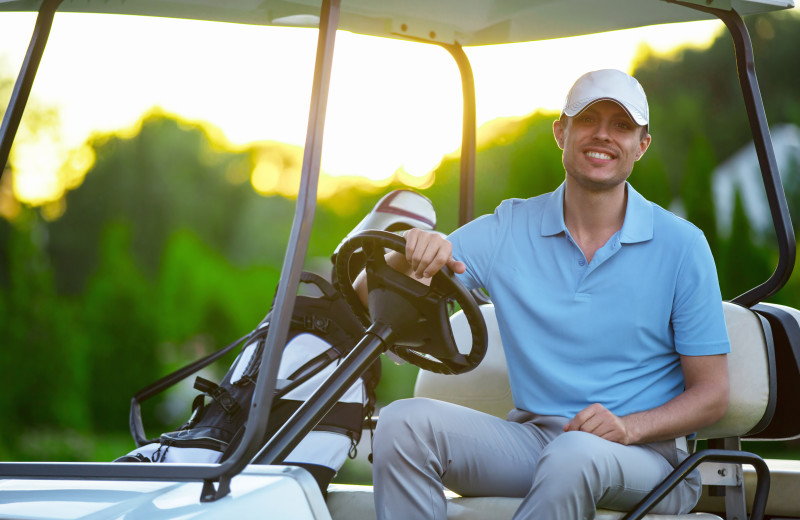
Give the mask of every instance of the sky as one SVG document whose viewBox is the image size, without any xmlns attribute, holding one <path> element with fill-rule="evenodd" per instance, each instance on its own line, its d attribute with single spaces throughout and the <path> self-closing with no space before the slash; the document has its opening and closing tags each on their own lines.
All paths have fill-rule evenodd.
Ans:
<svg viewBox="0 0 800 520">
<path fill-rule="evenodd" d="M 34 205 L 59 197 L 67 187 L 74 187 L 91 164 L 91 153 L 84 143 L 95 132 L 133 133 L 143 115 L 155 107 L 190 121 L 205 121 L 217 128 L 232 147 L 268 139 L 302 146 L 305 139 L 317 32 L 312 29 L 277 28 L 155 18 L 58 13 L 31 95 L 36 105 L 56 107 L 59 120 L 56 133 L 27 138 L 19 135 L 11 154 L 16 168 L 14 192 L 18 199 Z M 459 148 L 461 127 L 461 89 L 457 68 L 449 54 L 438 46 L 357 35 L 341 31 L 337 33 L 322 159 L 322 172 L 334 176 L 361 176 L 376 180 L 387 179 L 399 170 L 422 179 L 448 154 Z M 642 44 L 664 54 L 677 46 L 706 46 L 722 28 L 718 21 L 659 26 L 551 41 L 466 48 L 475 75 L 478 125 L 502 117 L 521 117 L 540 109 L 558 111 L 569 86 L 582 72 L 602 68 L 617 68 L 628 71 Z M 27 13 L 3 13 L 0 17 L 0 72 L 15 77 L 25 53 L 36 17 Z M 64 176 L 65 163 L 73 173 Z"/>
</svg>

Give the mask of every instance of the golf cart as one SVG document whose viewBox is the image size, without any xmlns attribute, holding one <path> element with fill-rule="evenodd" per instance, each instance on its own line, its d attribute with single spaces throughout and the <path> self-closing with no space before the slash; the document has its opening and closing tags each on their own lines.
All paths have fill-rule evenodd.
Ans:
<svg viewBox="0 0 800 520">
<path fill-rule="evenodd" d="M 740 449 L 740 438 L 785 439 L 800 436 L 800 421 L 790 392 L 800 385 L 800 311 L 764 303 L 787 282 L 795 262 L 795 241 L 756 78 L 749 36 L 740 16 L 793 7 L 792 0 L 712 0 L 694 1 L 632 0 L 533 2 L 450 0 L 379 2 L 372 0 L 234 0 L 222 3 L 199 0 L 69 0 L 7 0 L 0 3 L 1 11 L 35 11 L 39 13 L 31 42 L 0 129 L 0 165 L 5 166 L 56 11 L 133 14 L 267 25 L 319 26 L 319 36 L 306 145 L 296 209 L 245 436 L 230 457 L 218 464 L 0 463 L 0 518 L 283 518 L 287 519 L 374 518 L 369 487 L 334 485 L 325 499 L 305 470 L 289 466 L 249 464 L 254 460 L 281 462 L 345 390 L 378 357 L 388 349 L 422 368 L 415 393 L 457 402 L 503 416 L 512 407 L 493 309 L 444 273 L 437 275 L 435 296 L 388 271 L 380 261 L 384 248 L 403 249 L 402 238 L 372 230 L 349 238 L 337 255 L 338 288 L 352 301 L 352 288 L 346 283 L 350 256 L 359 250 L 366 253 L 371 292 L 368 332 L 330 377 L 264 446 L 259 442 L 266 430 L 281 354 L 297 292 L 315 210 L 326 104 L 336 29 L 440 45 L 453 56 L 461 73 L 464 98 L 459 225 L 473 219 L 476 134 L 474 89 L 471 70 L 462 46 L 532 41 L 664 23 L 720 18 L 733 35 L 740 81 L 779 247 L 779 262 L 771 278 L 724 305 L 733 352 L 730 358 L 731 402 L 724 419 L 698 433 L 698 439 L 708 439 L 709 449 L 696 452 L 631 513 L 600 512 L 598 518 L 677 518 L 646 514 L 655 502 L 698 465 L 707 489 L 696 514 L 681 518 L 746 518 L 749 509 L 753 518 L 800 518 L 800 503 L 793 494 L 800 486 L 800 461 L 767 461 Z M 452 518 L 510 518 L 519 500 L 500 497 L 451 497 L 448 516 Z M 462 309 L 450 318 L 443 310 L 448 300 L 456 300 Z M 418 311 L 429 325 L 422 334 L 413 325 Z M 431 305 L 416 305 L 427 297 Z M 409 312 L 390 312 L 398 306 Z"/>
</svg>

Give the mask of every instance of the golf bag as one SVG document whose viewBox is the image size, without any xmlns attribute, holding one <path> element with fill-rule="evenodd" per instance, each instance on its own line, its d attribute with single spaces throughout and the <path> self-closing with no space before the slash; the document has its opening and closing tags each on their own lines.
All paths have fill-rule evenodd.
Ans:
<svg viewBox="0 0 800 520">
<path fill-rule="evenodd" d="M 162 434 L 158 440 L 143 446 L 118 459 L 119 462 L 135 462 L 216 463 L 224 461 L 235 449 L 243 435 L 269 328 L 271 311 L 244 342 L 244 347 L 220 383 L 197 377 L 193 386 L 201 392 L 193 401 L 191 417 L 178 430 Z M 326 280 L 312 273 L 303 273 L 300 281 L 318 286 L 323 295 L 318 297 L 297 295 L 288 337 L 282 356 L 266 435 L 262 440 L 263 445 L 330 374 L 338 363 L 364 335 L 364 329 L 343 298 Z M 380 378 L 380 365 L 377 361 L 345 393 L 332 409 L 286 458 L 284 463 L 302 466 L 312 474 L 323 491 L 349 455 L 353 458 L 365 421 L 371 417 L 375 403 L 375 388 Z"/>
<path fill-rule="evenodd" d="M 267 335 L 271 312 L 250 335 L 153 383 L 136 394 L 131 405 L 131 432 L 139 447 L 116 461 L 129 462 L 219 463 L 231 455 L 243 436 Z M 262 446 L 310 396 L 330 374 L 338 363 L 364 335 L 364 328 L 342 297 L 325 279 L 310 273 L 302 273 L 301 282 L 315 284 L 322 293 L 321 297 L 297 296 L 287 340 L 282 356 L 266 434 L 261 441 Z M 375 405 L 375 388 L 380 378 L 380 364 L 377 360 L 345 393 L 315 428 L 309 432 L 286 458 L 283 463 L 302 466 L 312 473 L 324 494 L 330 481 L 349 455 L 354 456 L 364 423 L 369 421 Z M 139 405 L 240 345 L 245 346 L 219 384 L 197 376 L 194 387 L 201 392 L 194 400 L 190 419 L 176 431 L 164 433 L 157 439 L 148 440 L 144 432 Z M 394 190 L 380 199 L 376 205 L 348 235 L 352 236 L 365 229 L 397 231 L 414 227 L 427 230 L 435 229 L 436 215 L 431 200 L 411 190 Z M 356 253 L 350 259 L 351 280 L 363 267 L 363 258 Z M 339 248 L 331 255 L 334 264 Z"/>
</svg>

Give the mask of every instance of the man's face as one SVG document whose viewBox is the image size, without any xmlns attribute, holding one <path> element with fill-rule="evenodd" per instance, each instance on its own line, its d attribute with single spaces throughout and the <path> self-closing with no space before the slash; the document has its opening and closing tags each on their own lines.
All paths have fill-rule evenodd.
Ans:
<svg viewBox="0 0 800 520">
<path fill-rule="evenodd" d="M 600 101 L 591 105 L 575 116 L 554 122 L 554 135 L 559 146 L 563 151 L 563 164 L 568 177 L 589 191 L 601 191 L 613 188 L 624 182 L 630 175 L 634 164 L 644 153 L 649 145 L 651 139 L 641 126 L 637 125 L 620 105 L 612 101 Z"/>
</svg>

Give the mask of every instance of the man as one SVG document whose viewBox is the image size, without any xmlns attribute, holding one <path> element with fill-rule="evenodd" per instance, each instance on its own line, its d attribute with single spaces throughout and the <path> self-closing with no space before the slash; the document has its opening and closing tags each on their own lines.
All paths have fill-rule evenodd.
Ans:
<svg viewBox="0 0 800 520">
<path fill-rule="evenodd" d="M 468 288 L 486 287 L 496 307 L 516 409 L 504 420 L 447 403 L 422 399 L 398 401 L 381 410 L 374 451 L 375 508 L 379 519 L 447 518 L 442 486 L 461 494 L 525 497 L 514 518 L 542 520 L 594 519 L 596 507 L 629 511 L 687 456 L 684 437 L 719 419 L 726 411 L 728 394 L 726 353 L 730 350 L 713 259 L 704 236 L 696 227 L 642 198 L 626 180 L 650 144 L 648 102 L 637 80 L 618 70 L 597 70 L 580 77 L 569 92 L 561 116 L 552 127 L 563 158 L 566 180 L 555 192 L 525 200 L 505 200 L 494 213 L 475 220 L 447 237 L 418 230 L 407 231 L 407 254 L 390 257 L 391 264 L 424 281 L 447 264 Z M 696 474 L 680 484 L 652 511 L 671 514 L 688 512 L 699 498 L 700 484 Z"/>
</svg>

